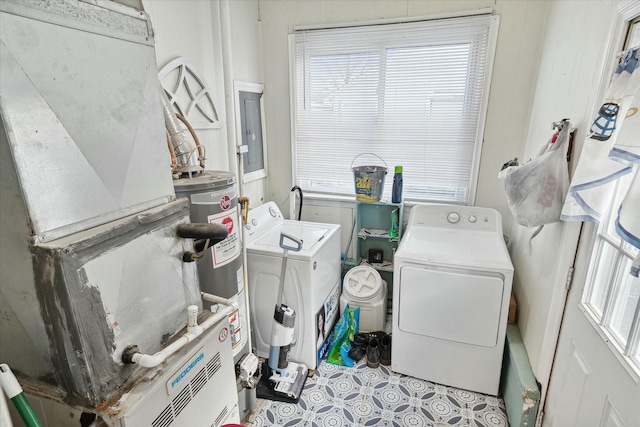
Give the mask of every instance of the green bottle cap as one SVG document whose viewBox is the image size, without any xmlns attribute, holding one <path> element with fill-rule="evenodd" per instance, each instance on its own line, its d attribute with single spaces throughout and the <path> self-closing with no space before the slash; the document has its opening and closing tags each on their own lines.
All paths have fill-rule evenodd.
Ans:
<svg viewBox="0 0 640 427">
<path fill-rule="evenodd" d="M 403 167 L 401 166 L 395 166 L 395 173 L 402 173 L 403 171 Z"/>
</svg>

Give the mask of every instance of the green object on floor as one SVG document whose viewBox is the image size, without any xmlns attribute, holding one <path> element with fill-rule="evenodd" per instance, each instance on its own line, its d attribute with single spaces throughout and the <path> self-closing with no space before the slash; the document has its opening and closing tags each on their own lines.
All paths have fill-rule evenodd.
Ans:
<svg viewBox="0 0 640 427">
<path fill-rule="evenodd" d="M 514 324 L 508 324 L 507 326 L 501 383 L 501 390 L 504 400 L 510 426 L 515 427 L 531 427 L 535 426 L 540 399 L 540 390 L 531 368 L 527 353 L 518 326 Z"/>
</svg>

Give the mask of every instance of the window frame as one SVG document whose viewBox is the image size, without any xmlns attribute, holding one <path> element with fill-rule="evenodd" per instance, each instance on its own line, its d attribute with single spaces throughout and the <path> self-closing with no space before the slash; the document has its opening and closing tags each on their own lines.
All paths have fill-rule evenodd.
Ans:
<svg viewBox="0 0 640 427">
<path fill-rule="evenodd" d="M 633 354 L 640 346 L 640 297 L 637 301 L 627 338 L 626 343 L 622 343 L 611 325 L 612 319 L 612 314 L 616 308 L 617 295 L 620 291 L 622 276 L 629 273 L 628 269 L 624 269 L 625 261 L 633 260 L 636 250 L 619 236 L 611 233 L 611 222 L 615 221 L 616 215 L 614 208 L 626 188 L 620 189 L 621 181 L 631 178 L 633 174 L 629 174 L 618 181 L 607 211 L 603 216 L 598 224 L 593 224 L 593 242 L 585 287 L 580 303 L 581 310 L 592 326 L 630 374 L 636 381 L 640 380 L 640 357 L 634 359 Z M 600 261 L 606 245 L 615 252 L 613 265 L 605 280 L 596 281 L 600 268 L 606 266 Z M 590 300 L 597 290 L 604 290 L 604 298 L 602 313 Z"/>
<path fill-rule="evenodd" d="M 617 179 L 615 189 L 610 197 L 607 210 L 597 224 L 590 224 L 591 252 L 589 256 L 589 266 L 585 282 L 585 287 L 580 300 L 580 308 L 586 318 L 625 369 L 636 382 L 640 382 L 640 296 L 637 300 L 626 341 L 622 343 L 611 325 L 616 302 L 618 302 L 618 294 L 624 284 L 622 278 L 629 274 L 629 266 L 640 249 L 627 242 L 617 233 L 615 223 L 618 209 L 635 173 L 640 173 L 640 166 L 636 165 L 631 172 Z M 635 2 L 626 2 L 619 6 L 622 17 L 626 22 L 626 28 L 621 35 L 624 49 L 637 48 L 640 35 L 640 7 Z M 604 291 L 601 314 L 591 301 L 592 297 L 596 291 Z M 600 262 L 606 248 L 614 251 L 612 265 Z M 603 280 L 596 283 L 602 268 L 611 268 L 607 273 L 606 285 Z M 620 55 L 616 55 L 613 66 L 617 65 Z M 604 92 L 598 98 L 604 99 Z M 640 281 L 640 277 L 632 279 Z"/>
</svg>

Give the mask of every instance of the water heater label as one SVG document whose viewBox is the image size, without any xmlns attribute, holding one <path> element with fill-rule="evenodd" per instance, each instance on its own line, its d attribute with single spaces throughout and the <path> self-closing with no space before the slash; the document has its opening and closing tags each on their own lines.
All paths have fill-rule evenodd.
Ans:
<svg viewBox="0 0 640 427">
<path fill-rule="evenodd" d="M 242 343 L 241 326 L 239 311 L 240 310 L 236 309 L 229 316 L 229 323 L 231 331 L 231 345 L 234 350 Z"/>
<path fill-rule="evenodd" d="M 227 264 L 237 259 L 240 254 L 241 246 L 240 246 L 238 209 L 237 206 L 233 208 L 223 212 L 208 216 L 209 223 L 215 223 L 220 224 L 226 227 L 228 231 L 228 237 L 211 248 L 212 254 L 213 269 L 217 268 Z"/>
</svg>

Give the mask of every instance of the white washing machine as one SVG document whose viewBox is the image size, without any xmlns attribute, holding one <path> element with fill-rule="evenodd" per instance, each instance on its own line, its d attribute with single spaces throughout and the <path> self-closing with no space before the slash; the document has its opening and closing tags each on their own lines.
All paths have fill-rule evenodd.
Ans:
<svg viewBox="0 0 640 427">
<path fill-rule="evenodd" d="M 274 201 L 251 209 L 245 232 L 246 239 L 249 299 L 253 339 L 259 357 L 268 357 L 273 321 L 284 251 L 279 246 L 280 232 L 285 231 L 303 240 L 302 249 L 298 252 L 288 251 L 288 257 L 284 288 L 284 303 L 296 311 L 294 334 L 296 341 L 289 354 L 290 360 L 302 363 L 313 370 L 328 348 L 329 333 L 338 315 L 341 284 L 340 225 L 301 221 L 285 220 Z"/>
<path fill-rule="evenodd" d="M 393 286 L 392 370 L 418 378 L 455 387 L 493 395 L 498 393 L 508 311 L 513 275 L 513 267 L 504 241 L 500 214 L 494 209 L 443 205 L 417 205 L 411 209 L 407 230 L 395 254 Z"/>
</svg>

